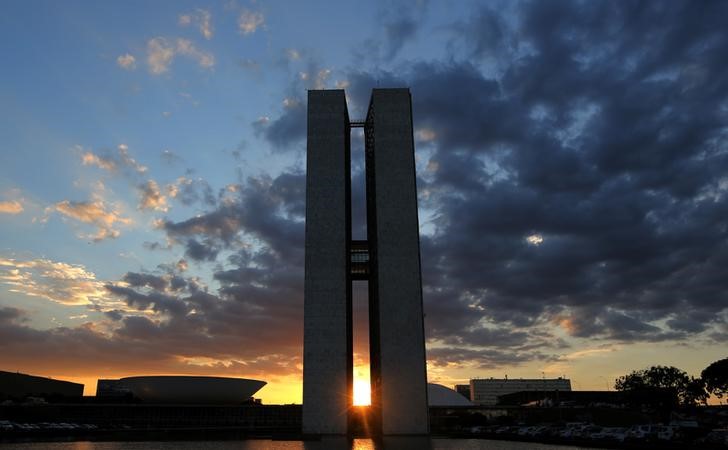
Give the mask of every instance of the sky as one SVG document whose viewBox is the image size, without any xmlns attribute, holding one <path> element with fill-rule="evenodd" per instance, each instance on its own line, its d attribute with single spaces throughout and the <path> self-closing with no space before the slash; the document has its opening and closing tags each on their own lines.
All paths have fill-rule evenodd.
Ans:
<svg viewBox="0 0 728 450">
<path fill-rule="evenodd" d="M 413 99 L 428 379 L 449 386 L 477 377 L 569 377 L 574 389 L 610 389 L 616 377 L 657 364 L 676 366 L 696 376 L 710 363 L 727 356 L 728 328 L 728 37 L 728 2 L 484 1 L 321 2 L 255 1 L 31 1 L 6 1 L 0 20 L 0 305 L 0 368 L 86 383 L 85 394 L 95 393 L 96 379 L 148 374 L 183 374 L 251 377 L 269 382 L 257 395 L 266 403 L 301 402 L 305 185 L 306 92 L 310 89 L 345 89 L 351 118 L 363 118 L 373 87 L 410 87 Z M 355 288 L 355 378 L 367 378 L 366 286 L 358 282 Z M 352 132 L 352 180 L 355 236 L 364 237 L 362 136 Z"/>
</svg>

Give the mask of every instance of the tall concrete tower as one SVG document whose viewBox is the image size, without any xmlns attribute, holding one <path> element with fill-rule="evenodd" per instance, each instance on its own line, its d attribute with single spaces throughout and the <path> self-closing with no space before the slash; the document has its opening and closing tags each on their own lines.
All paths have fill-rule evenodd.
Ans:
<svg viewBox="0 0 728 450">
<path fill-rule="evenodd" d="M 346 434 L 353 395 L 352 320 L 352 280 L 369 280 L 370 363 L 373 425 L 376 431 L 386 435 L 416 435 L 429 433 L 418 225 L 411 101 L 409 89 L 374 89 L 365 122 L 350 122 L 343 90 L 308 91 L 307 180 L 304 339 L 303 431 L 308 434 Z M 350 131 L 352 127 L 363 127 L 365 132 L 367 211 L 367 241 L 351 241 Z"/>
</svg>

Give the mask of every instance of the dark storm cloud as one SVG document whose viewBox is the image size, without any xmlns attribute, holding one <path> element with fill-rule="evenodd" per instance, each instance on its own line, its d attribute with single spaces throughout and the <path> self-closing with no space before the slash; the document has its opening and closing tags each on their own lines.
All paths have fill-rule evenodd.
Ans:
<svg viewBox="0 0 728 450">
<path fill-rule="evenodd" d="M 216 206 L 217 199 L 212 188 L 208 182 L 201 178 L 190 178 L 183 175 L 173 183 L 167 186 L 170 196 L 187 206 L 197 203 L 201 203 L 205 206 Z M 194 171 L 188 168 L 187 173 L 190 174 Z"/>
<path fill-rule="evenodd" d="M 114 321 L 118 321 L 122 320 L 123 316 L 123 312 L 119 310 L 112 310 L 110 311 L 105 311 L 104 315 Z"/>
<path fill-rule="evenodd" d="M 473 347 L 473 356 L 493 365 L 548 357 L 525 349 L 534 344 L 558 349 L 566 345 L 547 330 L 556 323 L 575 337 L 648 342 L 682 339 L 723 326 L 722 312 L 728 304 L 728 283 L 722 273 L 728 261 L 728 201 L 728 157 L 724 124 L 728 118 L 728 64 L 722 56 L 728 51 L 728 34 L 719 21 L 728 11 L 724 3 L 708 2 L 701 9 L 682 3 L 526 2 L 504 4 L 503 8 L 480 8 L 455 27 L 451 59 L 416 62 L 403 71 L 355 69 L 347 73 L 350 116 L 364 117 L 372 87 L 411 87 L 415 128 L 428 130 L 434 137 L 426 174 L 419 173 L 420 206 L 427 209 L 433 229 L 421 238 L 427 335 L 432 344 L 458 346 L 438 349 L 432 357 L 457 361 L 459 348 Z M 265 128 L 273 145 L 298 143 L 305 137 L 303 104 L 271 121 L 282 128 Z M 519 349 L 512 360 L 490 350 L 503 344 Z"/>
<path fill-rule="evenodd" d="M 406 44 L 414 41 L 418 34 L 427 11 L 429 1 L 387 2 L 385 8 L 376 14 L 375 21 L 376 26 L 374 36 L 365 40 L 351 50 L 355 61 L 366 61 L 373 65 L 377 65 L 391 61 L 400 54 Z"/>
<path fill-rule="evenodd" d="M 481 8 L 454 29 L 452 59 L 416 62 L 404 71 L 355 69 L 347 74 L 351 116 L 363 118 L 372 87 L 411 87 L 416 129 L 427 129 L 434 136 L 426 174 L 420 173 L 421 205 L 427 208 L 432 229 L 421 238 L 427 334 L 430 343 L 440 345 L 432 358 L 465 358 L 456 350 L 471 346 L 472 356 L 496 365 L 549 357 L 529 350 L 533 345 L 555 349 L 567 345 L 550 334 L 547 327 L 557 324 L 575 337 L 649 342 L 680 339 L 721 326 L 728 288 L 722 271 L 728 262 L 727 230 L 728 157 L 724 124 L 728 116 L 727 62 L 728 36 L 719 22 L 727 7 L 711 1 L 698 9 L 686 3 L 523 2 L 500 9 Z M 227 246 L 238 228 L 254 230 L 276 251 L 260 255 L 238 254 L 239 262 L 278 256 L 281 248 L 293 249 L 301 256 L 302 232 L 290 233 L 300 223 L 269 214 L 254 223 L 245 223 L 243 211 L 289 208 L 289 216 L 303 216 L 303 178 L 285 200 L 270 187 L 262 197 L 253 194 L 227 212 L 223 208 L 186 222 L 164 226 L 169 235 L 202 233 Z M 282 115 L 264 126 L 265 137 L 276 146 L 289 146 L 305 138 L 305 102 L 291 102 Z M 239 277 L 265 278 L 257 263 L 217 275 L 219 281 Z M 259 295 L 257 285 L 232 284 L 223 288 L 224 295 Z M 512 359 L 491 349 L 505 344 L 516 350 Z M 268 201 L 271 197 L 281 197 L 282 204 Z"/>
<path fill-rule="evenodd" d="M 165 278 L 153 274 L 129 272 L 124 275 L 123 280 L 133 287 L 149 287 L 159 291 L 164 291 L 167 287 L 169 283 Z"/>
<path fill-rule="evenodd" d="M 21 320 L 24 316 L 22 310 L 16 308 L 10 307 L 4 307 L 0 309 L 0 322 L 9 323 L 14 321 Z"/>
<path fill-rule="evenodd" d="M 212 275 L 220 289 L 211 290 L 194 276 L 185 276 L 186 260 L 160 265 L 156 272 L 128 272 L 117 282 L 106 283 L 105 288 L 110 297 L 124 302 L 127 307 L 105 312 L 107 329 L 102 333 L 91 323 L 72 329 L 62 327 L 45 330 L 33 330 L 23 324 L 24 312 L 11 308 L 0 309 L 0 339 L 11 344 L 4 346 L 4 357 L 9 363 L 19 361 L 29 368 L 34 366 L 27 356 L 32 346 L 33 358 L 51 362 L 59 359 L 58 355 L 46 354 L 66 345 L 73 350 L 63 354 L 64 367 L 71 363 L 81 367 L 81 356 L 113 370 L 123 370 L 132 360 L 136 370 L 239 374 L 249 376 L 284 376 L 298 373 L 300 361 L 300 341 L 302 337 L 302 305 L 303 201 L 304 187 L 302 174 L 286 172 L 277 177 L 251 177 L 244 184 L 232 186 L 223 193 L 216 208 L 207 213 L 179 223 L 167 221 L 163 226 L 169 238 L 190 249 L 190 241 L 195 239 L 233 252 L 223 261 L 217 261 Z M 186 361 L 203 358 L 203 363 Z M 100 352 L 114 357 L 99 356 Z M 45 345 L 51 339 L 55 345 Z"/>
<path fill-rule="evenodd" d="M 271 344 L 255 341 L 255 332 L 245 327 L 233 327 L 233 320 L 242 320 L 239 315 L 231 316 L 229 325 L 221 331 L 208 328 L 219 324 L 201 319 L 194 314 L 167 320 L 152 319 L 142 316 L 127 315 L 121 319 L 121 326 L 113 330 L 113 334 L 101 333 L 90 323 L 74 328 L 59 327 L 43 330 L 34 329 L 24 324 L 25 312 L 18 310 L 12 313 L 13 318 L 6 318 L 0 311 L 0 337 L 3 343 L 3 363 L 13 367 L 20 366 L 33 373 L 67 373 L 72 376 L 81 373 L 96 373 L 102 366 L 106 372 L 127 373 L 130 369 L 142 373 L 159 373 L 234 374 L 269 379 L 298 372 L 296 364 L 300 363 L 297 350 L 276 339 Z M 184 358 L 209 358 L 212 362 L 204 364 L 189 362 Z M 273 324 L 268 324 L 268 331 L 259 335 L 264 338 L 278 330 Z M 282 338 L 292 341 L 294 337 L 284 333 Z M 254 318 L 248 322 L 259 322 Z"/>
<path fill-rule="evenodd" d="M 293 145 L 300 142 L 306 136 L 306 90 L 330 88 L 329 79 L 332 71 L 324 66 L 317 57 L 306 51 L 296 52 L 296 66 L 297 70 L 289 71 L 290 82 L 283 100 L 283 110 L 277 118 L 271 119 L 266 116 L 262 116 L 255 121 L 251 125 L 255 134 L 264 138 L 270 143 L 274 151 L 288 151 L 300 148 Z M 287 61 L 286 66 L 292 65 L 294 61 Z"/>
<path fill-rule="evenodd" d="M 391 59 L 399 52 L 406 42 L 413 39 L 417 31 L 418 25 L 414 18 L 406 16 L 401 16 L 389 21 L 385 25 L 385 32 L 387 39 L 387 45 L 388 47 L 385 58 Z"/>
<path fill-rule="evenodd" d="M 160 226 L 172 241 L 185 247 L 187 256 L 197 260 L 216 260 L 213 276 L 220 287 L 212 292 L 195 278 L 182 275 L 179 265 L 160 265 L 158 273 L 126 273 L 120 283 L 110 283 L 105 286 L 109 293 L 125 302 L 129 310 L 108 316 L 115 321 L 114 339 L 147 346 L 157 357 L 168 360 L 179 356 L 218 359 L 226 365 L 219 370 L 238 370 L 247 373 L 267 367 L 279 374 L 296 373 L 302 334 L 303 223 L 305 178 L 301 173 L 285 172 L 275 178 L 266 176 L 252 177 L 241 184 L 229 186 L 220 196 L 215 209 L 180 222 L 163 221 Z M 217 252 L 222 249 L 233 252 L 223 261 L 217 261 Z"/>
<path fill-rule="evenodd" d="M 422 203 L 433 211 L 435 231 L 421 240 L 429 337 L 481 344 L 469 329 L 481 320 L 523 327 L 569 315 L 568 331 L 579 337 L 603 337 L 620 341 L 681 339 L 709 328 L 728 304 L 728 285 L 721 273 L 728 254 L 726 229 L 728 157 L 724 124 L 728 116 L 727 62 L 719 56 L 728 51 L 728 35 L 717 19 L 727 13 L 725 4 L 710 2 L 697 9 L 687 3 L 525 2 L 501 12 L 483 8 L 464 25 L 456 43 L 468 60 L 417 62 L 408 72 L 356 71 L 350 75 L 352 104 L 366 104 L 371 87 L 411 86 L 415 126 L 434 131 L 436 149 L 429 162 L 433 172 L 419 181 L 430 197 Z"/>
<path fill-rule="evenodd" d="M 48 338 L 70 346 L 81 340 L 96 350 L 118 354 L 118 361 L 110 362 L 108 357 L 97 359 L 108 367 L 121 368 L 132 359 L 136 359 L 135 368 L 149 367 L 153 370 L 193 370 L 197 373 L 221 371 L 252 376 L 288 375 L 298 373 L 302 328 L 304 175 L 296 172 L 286 172 L 276 177 L 251 177 L 242 184 L 232 186 L 222 194 L 216 207 L 206 213 L 181 222 L 163 222 L 162 228 L 176 244 L 194 250 L 191 240 L 199 241 L 202 246 L 224 248 L 231 252 L 225 260 L 217 262 L 212 275 L 219 288 L 211 290 L 195 277 L 182 275 L 187 261 L 160 265 L 156 272 L 128 272 L 117 282 L 106 283 L 105 287 L 110 297 L 124 302 L 127 307 L 106 312 L 110 332 L 100 333 L 90 325 L 73 329 L 61 328 L 37 331 L 22 325 L 23 311 L 10 308 L 0 310 L 0 333 L 5 342 L 30 342 L 30 346 L 41 347 Z M 5 348 L 8 361 L 26 361 L 27 347 L 12 345 Z M 188 365 L 184 358 L 205 358 L 209 363 Z M 65 362 L 75 361 L 79 355 L 66 354 Z M 39 347 L 35 355 L 45 355 L 46 351 Z"/>
<path fill-rule="evenodd" d="M 204 244 L 194 239 L 188 239 L 186 242 L 186 248 L 185 255 L 191 259 L 197 261 L 214 261 L 219 253 L 219 248 L 214 243 L 209 240 Z"/>
<path fill-rule="evenodd" d="M 253 125 L 257 135 L 261 135 L 272 144 L 275 149 L 285 149 L 292 143 L 300 140 L 305 137 L 306 131 L 306 114 L 305 103 L 298 99 L 294 105 L 285 108 L 284 113 L 276 119 L 270 122 L 266 120 L 257 120 Z"/>
<path fill-rule="evenodd" d="M 174 315 L 180 315 L 184 314 L 189 310 L 188 305 L 174 296 L 168 295 L 158 292 L 143 293 L 131 288 L 130 288 L 110 284 L 105 286 L 108 291 L 124 299 L 128 305 L 141 311 L 150 310 L 160 313 L 168 313 Z"/>
<path fill-rule="evenodd" d="M 208 212 L 180 222 L 163 221 L 160 226 L 172 240 L 180 240 L 186 244 L 187 256 L 197 259 L 208 259 L 221 248 L 231 248 L 232 245 L 241 243 L 243 233 L 261 240 L 281 256 L 293 258 L 294 262 L 302 262 L 303 215 L 305 211 L 304 201 L 305 174 L 285 172 L 274 179 L 268 176 L 251 177 L 243 184 L 234 186 L 222 200 L 217 208 Z"/>
<path fill-rule="evenodd" d="M 428 349 L 427 353 L 429 362 L 437 366 L 446 366 L 452 364 L 460 364 L 464 362 L 469 362 L 482 369 L 490 370 L 505 366 L 511 366 L 533 361 L 538 360 L 546 361 L 555 359 L 542 353 L 535 351 L 518 352 L 508 351 L 502 351 L 494 348 L 488 349 L 444 348 L 437 347 Z"/>
</svg>

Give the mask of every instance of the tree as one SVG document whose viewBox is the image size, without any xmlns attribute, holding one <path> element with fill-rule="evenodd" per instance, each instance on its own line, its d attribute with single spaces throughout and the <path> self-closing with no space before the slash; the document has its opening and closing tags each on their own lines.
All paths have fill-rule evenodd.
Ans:
<svg viewBox="0 0 728 450">
<path fill-rule="evenodd" d="M 705 383 L 707 390 L 715 395 L 719 398 L 728 393 L 728 357 L 714 362 L 707 367 L 702 371 L 701 376 Z"/>
<path fill-rule="evenodd" d="M 706 403 L 708 395 L 705 389 L 705 384 L 701 378 L 690 377 L 687 373 L 675 367 L 669 366 L 653 366 L 647 369 L 632 372 L 615 380 L 615 389 L 619 391 L 633 391 L 653 389 L 672 389 L 676 392 L 678 399 L 681 404 L 686 406 Z"/>
</svg>

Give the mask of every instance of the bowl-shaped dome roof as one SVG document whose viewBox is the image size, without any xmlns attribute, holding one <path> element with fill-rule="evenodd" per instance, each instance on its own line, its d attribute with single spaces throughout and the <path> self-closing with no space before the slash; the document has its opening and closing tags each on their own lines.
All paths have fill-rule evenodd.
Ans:
<svg viewBox="0 0 728 450">
<path fill-rule="evenodd" d="M 195 376 L 136 376 L 119 379 L 120 383 L 136 397 L 148 403 L 210 404 L 239 404 L 249 399 L 267 383 L 263 381 L 239 378 Z"/>
<path fill-rule="evenodd" d="M 464 396 L 453 390 L 441 385 L 432 383 L 428 383 L 427 387 L 428 389 L 428 402 L 429 406 L 472 406 L 473 404 L 467 399 Z"/>
</svg>

